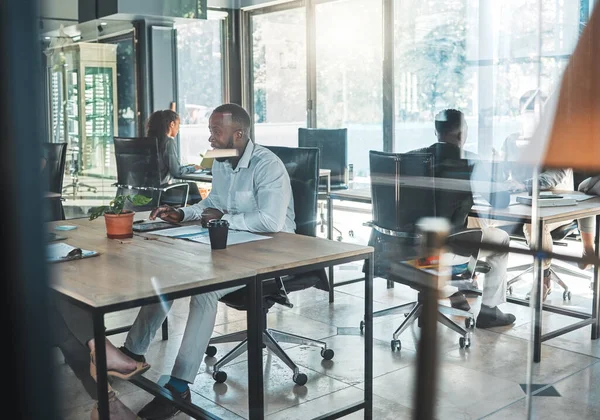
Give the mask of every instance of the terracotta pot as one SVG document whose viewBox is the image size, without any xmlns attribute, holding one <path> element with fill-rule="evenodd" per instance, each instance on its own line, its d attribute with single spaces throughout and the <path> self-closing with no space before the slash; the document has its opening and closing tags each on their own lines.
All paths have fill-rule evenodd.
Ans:
<svg viewBox="0 0 600 420">
<path fill-rule="evenodd" d="M 133 237 L 133 221 L 135 212 L 131 211 L 127 211 L 118 215 L 114 214 L 104 214 L 105 221 L 107 234 L 107 237 L 113 239 L 122 239 L 129 238 Z"/>
</svg>

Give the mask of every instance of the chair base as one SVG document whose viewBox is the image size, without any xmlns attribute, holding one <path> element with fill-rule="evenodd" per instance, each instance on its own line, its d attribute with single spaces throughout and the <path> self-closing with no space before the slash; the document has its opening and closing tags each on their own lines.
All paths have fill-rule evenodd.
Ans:
<svg viewBox="0 0 600 420">
<path fill-rule="evenodd" d="M 282 348 L 279 344 L 280 342 L 303 345 L 309 345 L 317 347 L 321 347 L 321 356 L 326 360 L 331 360 L 334 356 L 334 351 L 328 348 L 325 342 L 277 330 L 266 328 L 263 332 L 262 336 L 263 346 L 267 348 L 272 352 L 292 370 L 293 376 L 293 380 L 296 384 L 301 386 L 306 384 L 308 378 L 305 374 L 300 372 L 298 367 Z M 219 383 L 225 382 L 227 378 L 226 373 L 221 369 L 225 366 L 247 351 L 247 331 L 242 331 L 234 333 L 212 338 L 206 351 L 206 354 L 211 357 L 215 355 L 217 351 L 213 344 L 218 344 L 236 342 L 240 342 L 237 346 L 215 363 L 213 367 L 213 379 Z"/>
<path fill-rule="evenodd" d="M 589 276 L 578 271 L 554 264 L 549 268 L 551 281 L 559 285 L 563 290 L 563 300 L 567 301 L 571 301 L 571 293 L 568 286 L 563 281 L 558 274 L 559 272 L 576 277 L 589 280 L 591 289 L 593 286 L 593 279 Z M 511 267 L 508 271 L 514 271 L 522 269 L 526 267 L 526 269 L 522 272 L 507 282 L 507 291 L 509 295 L 513 295 L 513 289 L 512 285 L 521 280 L 523 276 L 533 272 L 533 265 L 527 265 L 523 266 Z"/>
<path fill-rule="evenodd" d="M 394 331 L 391 343 L 391 351 L 397 351 L 401 350 L 401 343 L 399 339 L 400 335 L 410 326 L 416 321 L 418 321 L 423 309 L 423 303 L 419 301 L 415 301 L 379 311 L 373 312 L 373 318 L 400 313 L 404 313 L 406 317 L 398 328 Z M 470 329 L 475 326 L 475 321 L 472 313 L 458 309 L 441 305 L 438 305 L 438 321 L 442 324 L 461 335 L 459 339 L 459 346 L 462 348 L 469 348 L 471 344 L 470 332 L 449 318 L 444 314 L 465 317 L 465 327 Z M 364 321 L 360 321 L 360 332 L 363 333 L 364 327 Z M 410 313 L 405 311 L 410 308 Z"/>
</svg>

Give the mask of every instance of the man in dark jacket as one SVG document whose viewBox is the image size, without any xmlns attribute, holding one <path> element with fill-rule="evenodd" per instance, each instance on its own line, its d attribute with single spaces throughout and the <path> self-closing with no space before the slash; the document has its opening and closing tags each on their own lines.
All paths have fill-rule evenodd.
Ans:
<svg viewBox="0 0 600 420">
<path fill-rule="evenodd" d="M 436 182 L 436 216 L 448 219 L 454 232 L 466 229 L 469 212 L 473 203 L 473 193 L 471 185 L 490 185 L 491 179 L 472 180 L 473 172 L 480 174 L 485 171 L 474 170 L 473 162 L 463 158 L 463 147 L 467 137 L 467 125 L 463 112 L 453 109 L 446 109 L 437 114 L 435 120 L 435 131 L 438 141 L 427 148 L 416 150 L 410 153 L 431 153 L 434 158 L 434 170 L 436 179 L 453 180 L 445 183 Z M 481 250 L 479 257 L 486 258 L 491 268 L 490 272 L 485 274 L 481 309 L 475 325 L 479 328 L 486 328 L 510 325 L 515 322 L 515 316 L 501 311 L 497 306 L 506 302 L 506 288 L 508 253 Z M 507 232 L 496 228 L 484 227 L 482 241 L 508 246 L 510 241 Z M 469 307 L 461 294 L 453 296 L 452 302 L 455 307 Z M 490 188 L 476 191 L 491 202 L 496 199 Z M 450 184 L 449 188 L 442 186 Z"/>
</svg>

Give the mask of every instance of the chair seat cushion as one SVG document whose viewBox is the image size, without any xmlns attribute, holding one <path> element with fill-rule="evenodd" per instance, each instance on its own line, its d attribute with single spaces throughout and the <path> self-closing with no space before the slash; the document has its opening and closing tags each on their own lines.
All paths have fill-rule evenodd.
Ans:
<svg viewBox="0 0 600 420">
<path fill-rule="evenodd" d="M 306 289 L 311 287 L 315 287 L 320 290 L 329 291 L 329 284 L 324 268 L 306 273 L 296 275 L 286 276 L 282 278 L 285 288 L 288 293 Z M 226 295 L 219 300 L 228 306 L 240 310 L 247 310 L 247 303 L 248 293 L 245 287 Z M 268 309 L 276 303 L 269 299 L 270 296 L 278 296 L 280 292 L 274 279 L 263 282 L 263 308 Z"/>
</svg>

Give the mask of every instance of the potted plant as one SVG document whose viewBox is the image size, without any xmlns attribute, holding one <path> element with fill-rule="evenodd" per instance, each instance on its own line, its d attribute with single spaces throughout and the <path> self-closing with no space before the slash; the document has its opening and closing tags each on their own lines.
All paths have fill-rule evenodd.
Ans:
<svg viewBox="0 0 600 420">
<path fill-rule="evenodd" d="M 118 239 L 131 238 L 133 235 L 133 219 L 135 212 L 131 210 L 124 210 L 125 202 L 129 202 L 136 206 L 147 205 L 152 199 L 148 197 L 138 194 L 131 195 L 118 195 L 107 205 L 99 206 L 91 208 L 89 219 L 90 221 L 104 215 L 107 233 L 107 237 L 113 239 Z"/>
</svg>

